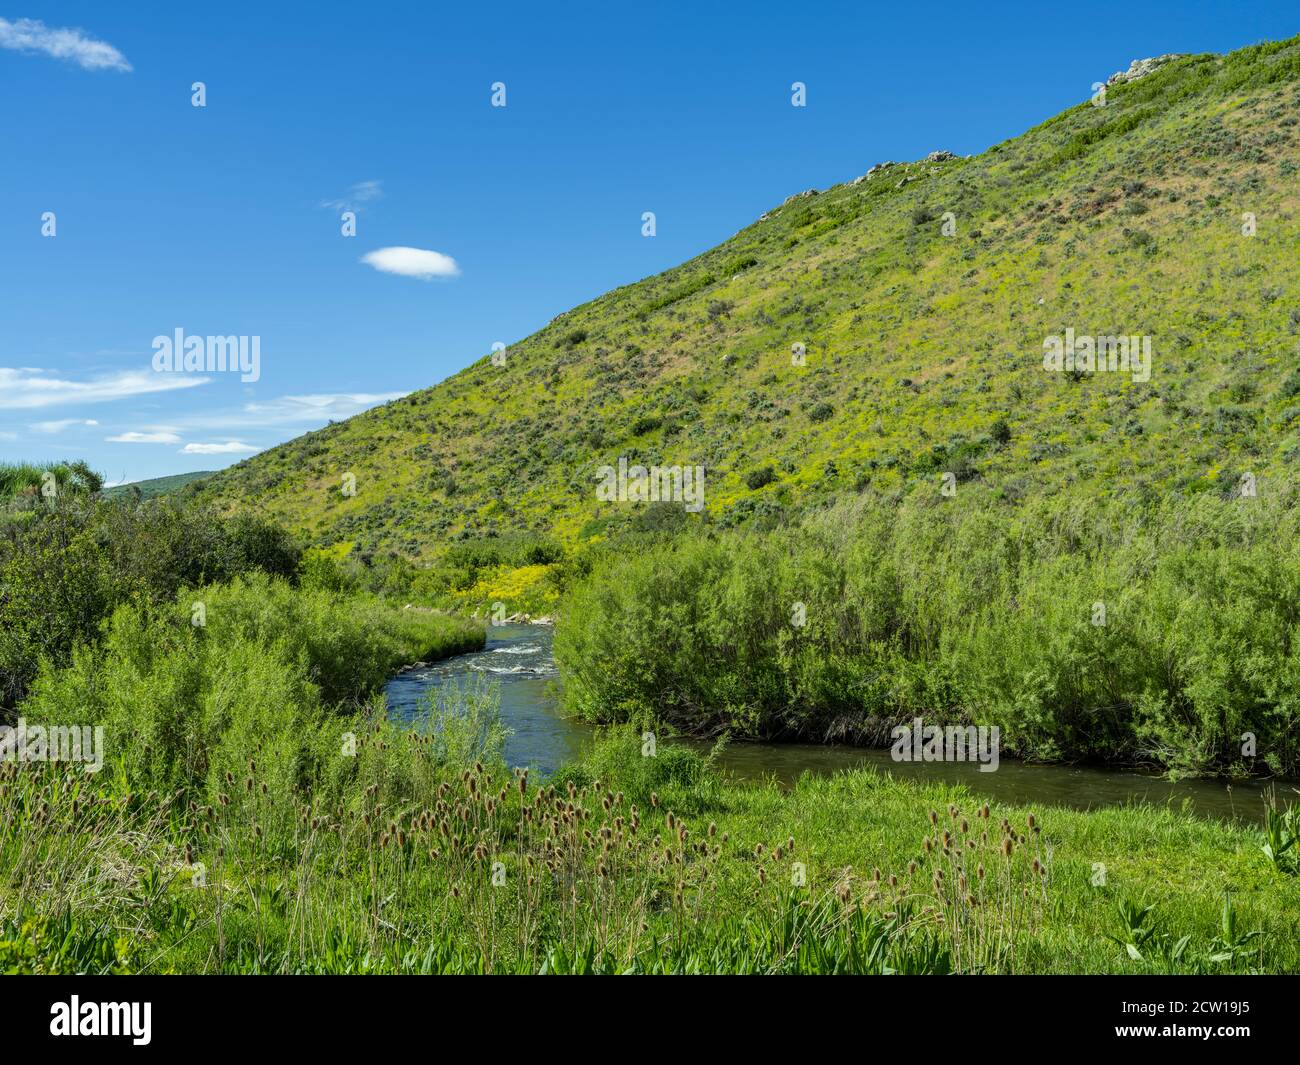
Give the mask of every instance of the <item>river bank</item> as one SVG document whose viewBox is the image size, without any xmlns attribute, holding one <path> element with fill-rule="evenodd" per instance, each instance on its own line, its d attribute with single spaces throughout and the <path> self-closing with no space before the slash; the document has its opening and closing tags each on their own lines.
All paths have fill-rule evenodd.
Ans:
<svg viewBox="0 0 1300 1065">
<path fill-rule="evenodd" d="M 963 785 L 982 798 L 1015 803 L 1046 803 L 1081 810 L 1142 803 L 1187 810 L 1199 816 L 1262 823 L 1269 782 L 1256 780 L 1231 783 L 1195 779 L 1175 780 L 1134 770 L 1064 765 L 1038 765 L 1003 758 L 996 772 L 986 773 L 970 762 L 895 762 L 888 749 L 801 743 L 732 742 L 719 753 L 717 767 L 742 780 L 759 781 L 769 778 L 790 789 L 804 772 L 824 776 L 851 769 L 872 768 L 918 784 Z M 545 779 L 584 755 L 598 731 L 590 724 L 563 714 L 558 695 L 559 674 L 553 658 L 554 627 L 537 624 L 489 626 L 483 651 L 408 668 L 390 680 L 385 692 L 390 710 L 399 721 L 414 721 L 423 711 L 425 697 L 447 684 L 459 685 L 476 676 L 490 677 L 501 684 L 500 711 L 503 724 L 513 732 L 505 738 L 504 755 L 510 766 L 528 767 Z M 711 741 L 686 738 L 676 741 L 706 755 L 714 747 Z M 1296 785 L 1282 780 L 1274 785 L 1285 794 Z"/>
</svg>

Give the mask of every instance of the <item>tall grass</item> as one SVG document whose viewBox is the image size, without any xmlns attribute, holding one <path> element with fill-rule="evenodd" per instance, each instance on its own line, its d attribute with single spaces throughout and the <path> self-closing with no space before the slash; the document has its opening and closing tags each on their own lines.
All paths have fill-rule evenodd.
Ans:
<svg viewBox="0 0 1300 1065">
<path fill-rule="evenodd" d="M 452 746 L 473 760 L 461 765 L 435 737 L 446 729 L 400 730 L 378 718 L 361 731 L 354 757 L 332 752 L 328 770 L 295 792 L 280 793 L 271 760 L 255 748 L 210 799 L 135 787 L 122 773 L 88 774 L 58 765 L 0 765 L 0 966 L 9 971 L 78 972 L 982 973 L 1071 971 L 1284 972 L 1300 963 L 1290 925 L 1300 881 L 1271 868 L 1253 847 L 1263 835 L 1145 807 L 1089 813 L 978 805 L 958 788 L 917 788 L 862 771 L 802 781 L 792 792 L 719 780 L 688 752 L 633 779 L 605 773 L 634 765 L 639 738 L 616 732 L 602 741 L 593 759 L 542 785 L 502 766 L 493 740 L 491 696 L 480 688 L 455 694 L 431 715 L 452 712 L 456 735 L 486 737 L 487 745 Z M 1240 894 L 1227 916 L 1219 877 L 1205 878 L 1206 867 L 1222 871 Z M 648 802 L 632 797 L 635 782 L 651 786 Z M 1089 877 L 1100 862 L 1109 869 L 1109 881 Z"/>
</svg>

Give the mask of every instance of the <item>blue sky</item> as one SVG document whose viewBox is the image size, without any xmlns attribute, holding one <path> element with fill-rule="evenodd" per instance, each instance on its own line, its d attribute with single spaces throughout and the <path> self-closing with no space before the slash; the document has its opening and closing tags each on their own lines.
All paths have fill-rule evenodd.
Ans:
<svg viewBox="0 0 1300 1065">
<path fill-rule="evenodd" d="M 114 482 L 221 466 L 391 396 L 428 386 L 602 292 L 661 271 L 720 242 L 795 191 L 847 181 L 883 159 L 911 160 L 939 148 L 975 154 L 1088 97 L 1092 85 L 1137 58 L 1169 52 L 1223 51 L 1300 32 L 1295 7 L 1274 3 L 925 4 L 700 3 L 389 5 L 23 3 L 0 11 L 0 459 L 86 459 Z M 184 333 L 260 336 L 260 379 L 244 383 L 234 374 L 155 374 L 153 337 Z M 421 249 L 454 259 L 457 276 L 423 279 L 374 268 L 362 257 L 393 246 Z M 341 236 L 340 212 L 357 207 L 357 236 Z M 807 107 L 790 106 L 792 82 L 807 84 Z M 491 84 L 505 82 L 507 107 L 491 107 Z M 642 212 L 656 213 L 657 236 L 641 236 Z M 191 106 L 193 82 L 205 82 L 206 108 Z M 54 212 L 56 236 L 42 236 L 43 213 Z"/>
</svg>

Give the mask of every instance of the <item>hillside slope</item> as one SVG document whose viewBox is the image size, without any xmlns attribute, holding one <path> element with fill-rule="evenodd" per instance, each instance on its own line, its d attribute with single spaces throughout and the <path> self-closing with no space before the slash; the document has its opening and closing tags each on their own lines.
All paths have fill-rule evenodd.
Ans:
<svg viewBox="0 0 1300 1065">
<path fill-rule="evenodd" d="M 103 490 L 104 498 L 124 498 L 138 491 L 141 499 L 149 499 L 177 491 L 186 486 L 211 476 L 211 470 L 194 472 L 154 478 L 118 485 Z"/>
<path fill-rule="evenodd" d="M 1109 90 L 1103 106 L 1085 102 L 980 156 L 891 165 L 825 191 L 796 194 L 718 247 L 678 267 L 580 306 L 509 348 L 502 366 L 485 357 L 443 383 L 277 447 L 215 475 L 193 491 L 224 506 L 255 506 L 306 532 L 313 541 L 427 557 L 458 538 L 514 529 L 546 530 L 566 540 L 596 534 L 642 509 L 597 500 L 598 467 L 628 462 L 706 467 L 706 520 L 729 524 L 869 487 L 886 495 L 938 494 L 948 472 L 968 499 L 1009 501 L 1066 490 L 1086 495 L 1233 493 L 1248 472 L 1261 492 L 1300 460 L 1298 189 L 1300 88 L 1300 37 L 1231 53 L 1181 58 Z M 1045 340 L 1078 335 L 1149 337 L 1151 374 L 1050 372 L 1044 368 Z M 345 473 L 355 475 L 355 496 L 342 492 Z M 792 364 L 795 344 L 806 347 L 805 365 Z"/>
</svg>

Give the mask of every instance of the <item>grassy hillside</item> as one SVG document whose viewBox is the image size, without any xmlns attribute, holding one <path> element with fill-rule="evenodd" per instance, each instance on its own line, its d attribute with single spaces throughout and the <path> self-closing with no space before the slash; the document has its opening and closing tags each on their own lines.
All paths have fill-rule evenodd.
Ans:
<svg viewBox="0 0 1300 1065">
<path fill-rule="evenodd" d="M 173 492 L 189 484 L 212 476 L 211 471 L 199 471 L 149 479 L 115 486 L 104 490 L 103 495 L 107 498 L 125 497 L 132 494 L 134 490 L 138 490 L 141 499 L 147 499 Z"/>
<path fill-rule="evenodd" d="M 1067 491 L 1081 498 L 1231 495 L 1249 472 L 1263 496 L 1300 460 L 1298 189 L 1300 37 L 1233 53 L 1182 58 L 1108 92 L 1104 106 L 1083 103 L 978 156 L 891 165 L 825 191 L 796 194 L 719 246 L 680 266 L 577 307 L 508 349 L 503 366 L 484 357 L 448 381 L 265 452 L 208 479 L 197 491 L 225 506 L 254 505 L 306 532 L 315 542 L 429 557 L 452 540 L 514 529 L 544 530 L 570 542 L 627 521 L 642 509 L 596 500 L 597 468 L 619 461 L 706 466 L 708 520 L 726 525 L 868 488 L 887 497 L 938 495 L 942 474 L 953 473 L 963 499 L 989 505 Z M 1137 334 L 1152 338 L 1152 373 L 1145 383 L 1120 373 L 1082 375 L 1043 370 L 1044 339 L 1069 329 L 1080 335 Z M 806 364 L 791 365 L 794 344 L 806 346 Z M 355 496 L 342 492 L 345 473 L 356 476 Z M 1247 211 L 1255 218 L 1255 235 L 1242 233 Z"/>
</svg>

